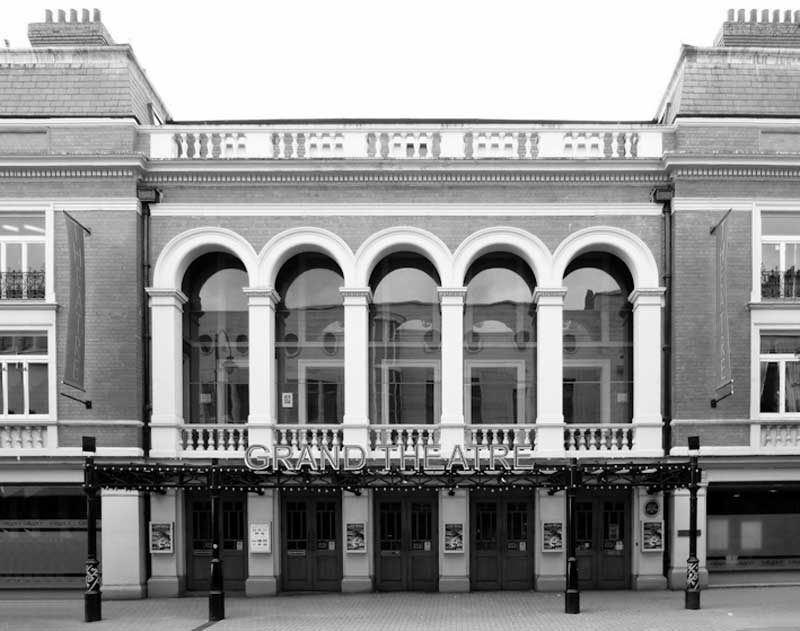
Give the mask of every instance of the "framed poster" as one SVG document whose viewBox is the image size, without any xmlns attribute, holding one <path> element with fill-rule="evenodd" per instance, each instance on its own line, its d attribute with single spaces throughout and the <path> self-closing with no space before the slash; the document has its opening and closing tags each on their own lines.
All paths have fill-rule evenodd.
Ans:
<svg viewBox="0 0 800 631">
<path fill-rule="evenodd" d="M 346 523 L 346 551 L 352 553 L 366 553 L 366 536 L 365 523 L 361 522 L 355 523 Z"/>
<path fill-rule="evenodd" d="M 646 552 L 659 552 L 663 551 L 663 522 L 659 521 L 642 521 L 642 550 Z"/>
<path fill-rule="evenodd" d="M 173 522 L 150 522 L 149 527 L 149 532 L 150 554 L 173 554 Z"/>
<path fill-rule="evenodd" d="M 542 552 L 563 552 L 563 522 L 543 522 L 542 527 Z"/>
<path fill-rule="evenodd" d="M 263 553 L 267 554 L 271 553 L 271 521 L 264 523 L 251 523 L 249 529 L 249 553 Z"/>
<path fill-rule="evenodd" d="M 459 522 L 460 523 L 444 523 L 444 553 L 464 553 L 464 524 Z"/>
</svg>

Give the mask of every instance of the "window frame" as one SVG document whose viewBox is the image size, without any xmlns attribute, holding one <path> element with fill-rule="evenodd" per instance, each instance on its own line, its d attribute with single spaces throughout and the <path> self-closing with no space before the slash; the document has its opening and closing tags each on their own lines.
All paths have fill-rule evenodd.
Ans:
<svg viewBox="0 0 800 631">
<path fill-rule="evenodd" d="M 478 360 L 464 359 L 464 416 L 466 425 L 472 425 L 472 408 L 471 404 L 472 374 L 473 368 L 516 368 L 517 384 L 516 402 L 517 408 L 517 418 L 511 423 L 517 425 L 527 424 L 525 407 L 527 391 L 527 383 L 525 378 L 526 368 L 526 359 L 502 360 Z M 494 425 L 494 423 L 482 423 L 479 425 Z"/>
<path fill-rule="evenodd" d="M 800 362 L 800 355 L 785 353 L 767 353 L 761 352 L 761 335 L 791 335 L 800 336 L 800 328 L 774 327 L 757 327 L 754 343 L 757 347 L 754 364 L 755 372 L 754 380 L 755 394 L 753 404 L 758 418 L 767 420 L 772 419 L 779 419 L 800 420 L 800 412 L 785 412 L 785 398 L 786 394 L 785 383 L 785 365 L 787 361 Z M 761 399 L 761 367 L 762 363 L 778 363 L 779 371 L 778 412 L 762 412 L 760 403 Z"/>
<path fill-rule="evenodd" d="M 598 358 L 594 359 L 567 359 L 563 359 L 562 378 L 562 398 L 564 395 L 564 384 L 566 381 L 566 377 L 565 373 L 567 368 L 599 368 L 601 372 L 601 417 L 597 423 L 591 423 L 589 424 L 604 425 L 611 424 L 610 415 L 610 399 L 611 389 L 610 384 L 611 364 L 611 360 Z M 567 422 L 565 418 L 564 422 L 566 426 L 582 425 L 588 424 L 583 422 L 573 423 Z"/>
<path fill-rule="evenodd" d="M 763 213 L 800 213 L 800 202 L 792 202 L 788 201 L 783 203 L 773 202 L 766 204 L 754 204 L 752 211 L 752 239 L 753 259 L 751 302 L 758 303 L 762 302 L 779 304 L 797 302 L 797 298 L 763 298 L 762 293 L 762 282 L 761 278 L 763 254 L 763 245 L 768 244 L 780 244 L 779 260 L 782 267 L 781 272 L 785 272 L 785 243 L 800 244 L 800 235 L 779 235 L 763 233 Z M 781 273 L 781 287 L 783 287 L 784 278 Z"/>
<path fill-rule="evenodd" d="M 441 360 L 393 359 L 382 359 L 381 364 L 381 399 L 382 425 L 397 427 L 408 425 L 413 426 L 429 426 L 425 421 L 394 424 L 389 423 L 390 394 L 389 389 L 389 371 L 394 368 L 432 368 L 434 375 L 434 399 L 433 422 L 430 426 L 440 425 L 441 419 Z"/>
<path fill-rule="evenodd" d="M 47 352 L 42 355 L 0 355 L 0 370 L 2 374 L 1 386 L 3 400 L 0 406 L 0 418 L 5 422 L 13 424 L 16 420 L 33 421 L 49 421 L 55 418 L 56 396 L 55 335 L 54 327 L 46 325 L 40 326 L 36 325 L 18 326 L 9 323 L 0 325 L 0 335 L 5 335 L 9 333 L 23 333 L 44 335 L 47 340 Z M 29 414 L 30 400 L 29 371 L 23 368 L 23 401 L 25 413 L 19 414 L 11 414 L 7 413 L 8 405 L 8 386 L 7 365 L 19 363 L 26 367 L 31 364 L 45 364 L 48 383 L 48 412 L 44 414 Z"/>
<path fill-rule="evenodd" d="M 298 425 L 305 425 L 316 426 L 321 424 L 308 422 L 306 400 L 307 402 L 306 374 L 309 368 L 336 368 L 341 367 L 344 372 L 344 359 L 302 359 L 298 361 L 298 385 L 297 389 L 298 393 Z M 344 415 L 344 375 L 343 373 L 342 388 L 342 407 Z M 339 425 L 344 421 L 342 420 L 336 425 Z"/>
<path fill-rule="evenodd" d="M 21 302 L 39 304 L 43 302 L 51 304 L 56 302 L 54 290 L 54 265 L 55 243 L 54 232 L 55 211 L 57 206 L 63 210 L 58 203 L 50 203 L 32 202 L 25 200 L 0 200 L 0 222 L 6 215 L 12 215 L 40 213 L 44 216 L 44 234 L 35 236 L 29 235 L 16 237 L 12 236 L 0 237 L 0 243 L 42 243 L 44 247 L 44 298 L 1 298 L 0 303 Z M 0 270 L 5 270 L 6 258 L 6 249 L 3 245 Z M 23 246 L 23 256 L 27 264 L 27 248 Z"/>
</svg>

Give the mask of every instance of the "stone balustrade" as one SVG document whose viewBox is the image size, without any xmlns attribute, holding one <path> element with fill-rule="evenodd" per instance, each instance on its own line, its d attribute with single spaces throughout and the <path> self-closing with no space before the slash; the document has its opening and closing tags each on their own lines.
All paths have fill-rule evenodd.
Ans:
<svg viewBox="0 0 800 631">
<path fill-rule="evenodd" d="M 5 421 L 0 424 L 0 449 L 21 450 L 26 450 L 45 449 L 49 447 L 48 442 L 48 428 L 46 424 L 37 424 L 22 422 L 11 422 Z"/>
<path fill-rule="evenodd" d="M 536 426 L 531 424 L 519 425 L 481 425 L 468 425 L 465 431 L 465 444 L 470 447 L 489 448 L 493 446 L 505 446 L 511 451 L 516 447 L 520 449 L 535 450 Z"/>
<path fill-rule="evenodd" d="M 569 126 L 510 124 L 506 127 L 459 124 L 424 124 L 386 127 L 375 124 L 344 123 L 337 127 L 310 123 L 302 126 L 260 125 L 213 127 L 162 126 L 149 129 L 151 158 L 177 160 L 220 160 L 243 159 L 282 160 L 346 159 L 365 160 L 560 160 L 564 159 L 626 160 L 662 157 L 662 130 L 654 125 L 621 126 L 617 125 Z"/>
<path fill-rule="evenodd" d="M 221 455 L 240 456 L 244 453 L 248 445 L 247 427 L 243 425 L 223 424 L 218 425 L 206 424 L 188 424 L 178 428 L 179 448 L 184 457 L 205 457 Z"/>
<path fill-rule="evenodd" d="M 800 449 L 800 421 L 788 421 L 764 423 L 762 420 L 760 427 L 760 447 L 766 449 Z"/>
<path fill-rule="evenodd" d="M 575 452 L 630 452 L 635 449 L 635 437 L 634 426 L 630 424 L 568 424 L 564 430 L 564 450 L 571 455 Z"/>
<path fill-rule="evenodd" d="M 425 446 L 440 447 L 440 427 L 436 425 L 370 425 L 368 436 L 368 450 L 374 451 L 397 448 L 404 451 L 409 450 L 420 449 Z"/>
<path fill-rule="evenodd" d="M 299 450 L 308 445 L 313 451 L 324 447 L 330 451 L 335 447 L 340 447 L 344 444 L 343 439 L 343 430 L 341 425 L 277 425 L 274 430 L 274 446 L 288 446 L 295 450 Z"/>
</svg>

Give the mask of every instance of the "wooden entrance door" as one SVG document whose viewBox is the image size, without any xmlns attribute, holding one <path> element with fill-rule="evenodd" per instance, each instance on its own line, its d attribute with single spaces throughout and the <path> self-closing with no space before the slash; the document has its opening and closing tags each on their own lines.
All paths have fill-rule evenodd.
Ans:
<svg viewBox="0 0 800 631">
<path fill-rule="evenodd" d="M 588 497 L 579 497 L 576 501 L 576 542 L 580 589 L 626 589 L 630 587 L 631 577 L 631 541 L 630 502 L 627 495 Z"/>
<path fill-rule="evenodd" d="M 245 497 L 225 496 L 220 501 L 220 512 L 218 516 L 221 540 L 220 558 L 222 562 L 224 585 L 225 589 L 234 591 L 243 590 L 247 574 L 245 532 Z M 187 586 L 189 590 L 205 591 L 209 589 L 213 536 L 212 513 L 212 499 L 208 496 L 188 498 L 188 534 L 187 539 L 188 557 Z"/>
<path fill-rule="evenodd" d="M 477 496 L 472 499 L 471 516 L 471 556 L 470 581 L 472 590 L 526 590 L 533 588 L 533 533 L 532 502 L 525 498 L 502 498 Z"/>
<path fill-rule="evenodd" d="M 341 505 L 339 496 L 315 497 L 304 497 L 291 494 L 283 498 L 282 576 L 283 589 L 287 591 L 339 591 L 341 587 L 342 572 L 341 551 Z"/>
<path fill-rule="evenodd" d="M 407 497 L 387 496 L 377 498 L 375 504 L 376 520 L 376 589 L 384 591 L 435 591 L 438 587 L 438 563 L 436 494 Z"/>
</svg>

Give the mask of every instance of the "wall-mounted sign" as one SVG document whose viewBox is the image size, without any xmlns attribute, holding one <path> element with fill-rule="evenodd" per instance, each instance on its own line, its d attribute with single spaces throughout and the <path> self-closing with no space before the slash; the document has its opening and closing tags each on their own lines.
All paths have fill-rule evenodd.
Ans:
<svg viewBox="0 0 800 631">
<path fill-rule="evenodd" d="M 663 522 L 659 521 L 642 521 L 642 550 L 649 552 L 658 552 L 663 551 Z"/>
<path fill-rule="evenodd" d="M 150 522 L 149 527 L 149 532 L 150 554 L 173 554 L 173 522 Z"/>
<path fill-rule="evenodd" d="M 644 506 L 644 511 L 646 515 L 650 517 L 654 517 L 659 514 L 660 509 L 660 505 L 658 501 L 654 500 L 648 500 Z"/>
<path fill-rule="evenodd" d="M 264 523 L 251 523 L 249 527 L 249 553 L 271 553 L 271 522 Z"/>
<path fill-rule="evenodd" d="M 293 392 L 283 392 L 281 400 L 283 408 L 293 408 Z"/>
<path fill-rule="evenodd" d="M 460 553 L 464 552 L 464 523 L 444 523 L 444 553 Z"/>
<path fill-rule="evenodd" d="M 542 525 L 542 552 L 559 552 L 563 551 L 563 522 L 544 522 Z"/>
<path fill-rule="evenodd" d="M 357 523 L 346 523 L 346 551 L 350 553 L 366 553 L 366 534 L 365 523 L 361 522 Z"/>
</svg>

